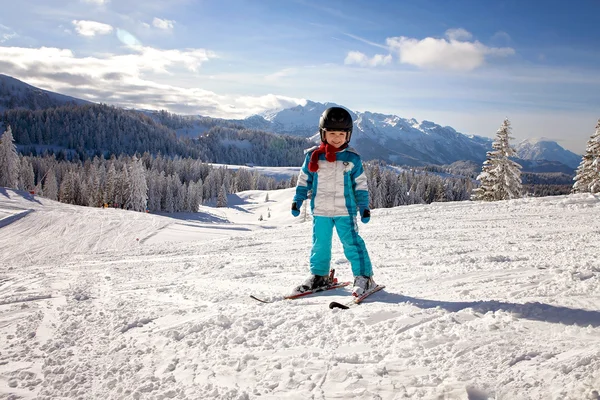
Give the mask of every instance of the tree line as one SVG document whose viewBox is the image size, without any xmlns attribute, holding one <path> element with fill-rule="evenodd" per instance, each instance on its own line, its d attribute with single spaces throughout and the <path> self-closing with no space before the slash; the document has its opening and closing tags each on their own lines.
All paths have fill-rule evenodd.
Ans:
<svg viewBox="0 0 600 400">
<path fill-rule="evenodd" d="M 218 126 L 215 121 L 203 120 L 212 126 L 199 137 L 193 138 L 177 135 L 176 129 L 189 129 L 193 124 L 189 118 L 179 117 L 163 112 L 148 114 L 101 104 L 80 105 L 68 104 L 63 106 L 35 110 L 11 109 L 0 113 L 0 123 L 11 127 L 14 138 L 22 153 L 34 156 L 45 153 L 55 154 L 59 159 L 84 161 L 95 156 L 107 158 L 123 154 L 132 155 L 146 152 L 173 157 L 177 156 L 201 159 L 207 162 L 226 164 L 241 164 L 252 163 L 258 165 L 281 166 L 294 166 L 302 162 L 302 150 L 309 147 L 308 139 L 242 128 L 232 124 Z"/>
<path fill-rule="evenodd" d="M 296 177 L 281 181 L 257 173 L 249 168 L 230 169 L 226 167 L 216 167 L 197 158 L 189 157 L 154 155 L 149 152 L 142 153 L 113 155 L 108 159 L 101 155 L 83 160 L 76 157 L 69 159 L 48 152 L 41 156 L 18 154 L 11 131 L 9 126 L 0 139 L 0 186 L 32 191 L 51 199 L 67 203 L 88 206 L 112 206 L 140 211 L 165 212 L 197 211 L 200 204 L 214 203 L 218 206 L 226 206 L 226 194 L 248 190 L 272 190 L 296 186 Z M 510 159 L 516 154 L 509 144 L 511 130 L 510 121 L 504 120 L 480 173 L 475 181 L 470 164 L 456 163 L 451 166 L 400 169 L 375 161 L 365 163 L 372 208 L 386 208 L 402 205 L 449 201 L 476 200 L 500 200 L 522 197 L 527 189 L 534 195 L 552 195 L 565 190 L 553 180 L 564 180 L 564 175 L 547 177 L 546 181 L 540 181 L 540 177 L 525 174 L 523 183 L 519 165 Z M 591 137 L 571 189 L 574 192 L 600 193 L 600 119 L 595 134 Z M 223 128 L 215 131 L 224 139 L 241 137 Z M 283 142 L 262 142 L 276 148 Z M 456 176 L 458 170 L 464 176 Z"/>
<path fill-rule="evenodd" d="M 244 167 L 236 170 L 223 166 L 217 166 L 189 157 L 168 157 L 160 154 L 155 156 L 147 152 L 142 155 L 123 154 L 106 159 L 101 155 L 84 161 L 61 159 L 52 154 L 38 156 L 17 154 L 10 126 L 0 138 L 0 186 L 32 191 L 39 195 L 66 203 L 94 207 L 109 206 L 139 211 L 164 212 L 196 212 L 200 204 L 213 204 L 226 207 L 226 194 L 249 190 L 272 190 L 295 187 L 296 176 L 280 181 Z M 436 201 L 458 201 L 468 199 L 473 184 L 471 178 L 444 178 L 420 167 L 400 172 L 382 162 L 368 162 L 365 166 L 370 192 L 370 200 L 372 208 L 386 208 L 401 205 L 430 203 Z"/>
<path fill-rule="evenodd" d="M 600 119 L 598 120 L 595 133 L 589 139 L 586 147 L 586 151 L 578 168 L 572 185 L 558 184 L 551 185 L 551 180 L 560 181 L 564 179 L 564 174 L 553 174 L 547 177 L 546 182 L 539 183 L 541 179 L 539 175 L 527 175 L 528 180 L 524 187 L 521 172 L 521 165 L 510 159 L 515 157 L 516 153 L 509 143 L 511 136 L 511 125 L 509 120 L 505 119 L 497 133 L 492 146 L 493 150 L 488 152 L 480 174 L 477 178 L 481 185 L 474 189 L 472 199 L 488 201 L 503 200 L 518 198 L 524 195 L 525 189 L 529 188 L 529 194 L 538 196 L 558 194 L 563 194 L 569 191 L 573 193 L 600 193 Z M 538 183 L 534 186 L 533 181 Z"/>
<path fill-rule="evenodd" d="M 600 118 L 597 123 L 595 132 L 588 141 L 586 147 L 586 151 L 578 168 L 574 179 L 573 192 L 576 193 L 584 193 L 588 192 L 593 193 L 600 193 Z"/>
</svg>

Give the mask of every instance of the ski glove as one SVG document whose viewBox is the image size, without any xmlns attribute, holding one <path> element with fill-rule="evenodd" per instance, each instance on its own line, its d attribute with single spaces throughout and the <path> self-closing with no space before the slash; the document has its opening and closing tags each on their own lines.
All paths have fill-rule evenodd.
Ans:
<svg viewBox="0 0 600 400">
<path fill-rule="evenodd" d="M 303 201 L 299 200 L 301 201 L 295 201 L 292 203 L 291 212 L 294 217 L 298 217 L 300 214 L 300 209 L 302 206 Z"/>
<path fill-rule="evenodd" d="M 370 210 L 367 208 L 360 208 L 361 221 L 366 224 L 367 223 L 370 221 Z"/>
</svg>

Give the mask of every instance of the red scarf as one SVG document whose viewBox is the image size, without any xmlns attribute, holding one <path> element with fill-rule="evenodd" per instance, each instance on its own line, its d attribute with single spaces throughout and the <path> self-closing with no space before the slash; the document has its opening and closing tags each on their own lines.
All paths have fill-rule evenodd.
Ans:
<svg viewBox="0 0 600 400">
<path fill-rule="evenodd" d="M 319 157 L 321 154 L 325 154 L 325 157 L 328 162 L 332 162 L 336 161 L 336 153 L 348 147 L 347 142 L 338 148 L 335 147 L 323 142 L 318 149 L 315 150 L 311 155 L 309 163 L 308 168 L 310 172 L 317 172 L 319 168 L 318 163 Z"/>
</svg>

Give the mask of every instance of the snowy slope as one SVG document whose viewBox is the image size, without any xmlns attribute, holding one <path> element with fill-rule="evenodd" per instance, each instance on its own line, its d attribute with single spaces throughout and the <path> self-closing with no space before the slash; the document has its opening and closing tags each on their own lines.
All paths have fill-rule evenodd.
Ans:
<svg viewBox="0 0 600 400">
<path fill-rule="evenodd" d="M 468 202 L 410 206 L 374 211 L 370 224 L 360 226 L 375 265 L 376 279 L 388 287 L 354 310 L 328 310 L 327 305 L 331 300 L 345 301 L 349 296 L 347 289 L 301 300 L 261 304 L 248 298 L 250 293 L 276 300 L 306 276 L 312 226 L 288 215 L 293 189 L 268 192 L 246 192 L 230 197 L 230 209 L 204 208 L 202 214 L 166 216 L 69 206 L 0 189 L 0 398 L 49 399 L 401 399 L 600 399 L 600 198 L 589 195 L 536 198 L 484 204 Z M 334 242 L 332 263 L 341 279 L 352 279 L 339 242 Z M 257 221 L 270 210 L 271 218 Z"/>
</svg>

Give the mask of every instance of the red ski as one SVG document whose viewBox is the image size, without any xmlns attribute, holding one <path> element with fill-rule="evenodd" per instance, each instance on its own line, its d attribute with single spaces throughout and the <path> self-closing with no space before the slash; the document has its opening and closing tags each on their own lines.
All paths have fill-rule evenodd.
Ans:
<svg viewBox="0 0 600 400">
<path fill-rule="evenodd" d="M 341 288 L 349 285 L 353 282 L 338 282 L 337 278 L 334 278 L 335 270 L 330 270 L 330 277 L 333 283 L 331 285 L 325 286 L 308 291 L 296 294 L 283 297 L 283 300 L 290 300 L 297 299 L 303 297 L 330 290 Z M 251 298 L 260 302 L 265 303 L 272 303 L 282 299 L 274 300 L 267 300 L 261 299 L 253 295 L 250 295 Z"/>
<path fill-rule="evenodd" d="M 331 309 L 335 308 L 346 309 L 350 308 L 352 306 L 360 304 L 364 300 L 371 295 L 379 291 L 385 287 L 385 285 L 377 285 L 377 286 L 358 297 L 354 297 L 349 303 L 343 304 L 336 302 L 331 302 L 328 307 Z"/>
</svg>

